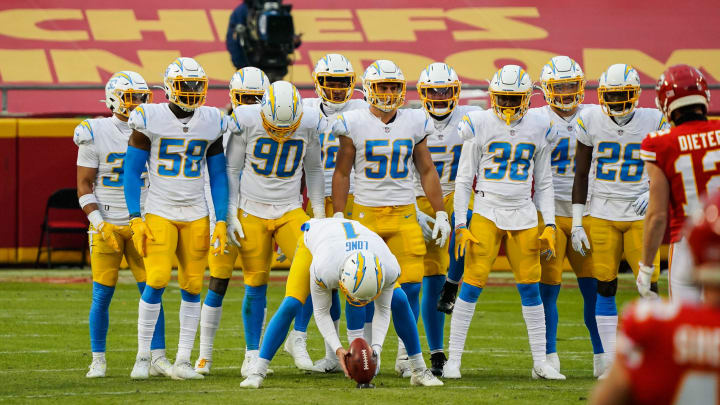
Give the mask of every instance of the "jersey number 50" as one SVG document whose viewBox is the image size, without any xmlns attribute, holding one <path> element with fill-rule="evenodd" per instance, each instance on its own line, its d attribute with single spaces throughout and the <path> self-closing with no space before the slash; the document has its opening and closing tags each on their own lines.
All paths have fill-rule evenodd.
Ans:
<svg viewBox="0 0 720 405">
<path fill-rule="evenodd" d="M 411 139 L 397 139 L 392 142 L 392 153 L 389 160 L 387 154 L 374 152 L 376 147 L 389 147 L 389 139 L 381 139 L 379 140 L 367 140 L 365 144 L 365 157 L 367 161 L 377 163 L 375 169 L 369 168 L 365 168 L 365 174 L 367 178 L 374 179 L 383 179 L 388 176 L 388 160 L 390 163 L 389 174 L 391 178 L 396 179 L 406 178 L 409 173 L 408 163 L 413 151 L 413 144 Z"/>
</svg>

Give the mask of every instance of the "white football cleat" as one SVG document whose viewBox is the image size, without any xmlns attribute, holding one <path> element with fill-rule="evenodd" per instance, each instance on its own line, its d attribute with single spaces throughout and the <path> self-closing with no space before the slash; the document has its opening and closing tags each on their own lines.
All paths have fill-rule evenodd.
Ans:
<svg viewBox="0 0 720 405">
<path fill-rule="evenodd" d="M 546 355 L 547 362 L 557 371 L 560 372 L 560 362 L 559 357 L 557 352 L 553 353 L 551 353 Z"/>
<path fill-rule="evenodd" d="M 196 372 L 202 375 L 209 375 L 212 363 L 212 361 L 204 358 L 198 358 L 195 364 L 194 368 Z"/>
<path fill-rule="evenodd" d="M 460 379 L 461 375 L 460 368 L 461 362 L 460 360 L 448 359 L 443 368 L 443 372 L 442 377 L 449 379 Z"/>
<path fill-rule="evenodd" d="M 252 373 L 244 380 L 240 383 L 240 387 L 245 388 L 252 388 L 256 389 L 260 387 L 265 378 L 262 374 L 256 373 Z"/>
<path fill-rule="evenodd" d="M 292 356 L 295 364 L 298 369 L 308 371 L 313 371 L 314 367 L 313 363 L 307 351 L 307 335 L 293 330 L 290 333 L 284 344 L 284 350 Z"/>
<path fill-rule="evenodd" d="M 547 361 L 535 363 L 531 373 L 532 379 L 564 380 L 566 379 L 566 377 L 553 368 Z"/>
<path fill-rule="evenodd" d="M 93 360 L 89 366 L 89 370 L 86 374 L 86 378 L 102 378 L 106 376 L 106 369 L 107 365 L 105 361 Z"/>
<path fill-rule="evenodd" d="M 200 379 L 204 379 L 204 376 L 196 372 L 189 361 L 180 362 L 180 363 L 176 362 L 172 367 L 171 376 L 172 379 L 177 380 Z"/>
<path fill-rule="evenodd" d="M 313 371 L 323 373 L 332 373 L 341 372 L 342 368 L 337 358 L 329 358 L 325 357 L 325 358 L 319 360 L 315 362 Z"/>
<path fill-rule="evenodd" d="M 259 356 L 259 352 L 256 350 L 249 350 L 251 351 L 246 351 L 245 355 L 244 360 L 241 367 L 241 376 L 246 378 L 250 376 L 253 372 L 255 368 L 255 364 Z"/>
<path fill-rule="evenodd" d="M 403 378 L 408 378 L 413 375 L 410 364 L 409 358 L 407 356 L 401 357 L 396 358 L 395 370 L 398 375 Z"/>
<path fill-rule="evenodd" d="M 131 372 L 131 379 L 149 379 L 149 371 L 151 364 L 151 360 L 149 355 L 141 357 L 140 356 L 136 357 L 136 361 Z"/>
<path fill-rule="evenodd" d="M 601 377 L 606 371 L 607 367 L 605 360 L 605 354 L 603 353 L 593 354 L 593 377 L 597 378 Z"/>
<path fill-rule="evenodd" d="M 172 369 L 172 365 L 166 357 L 162 356 L 154 359 L 151 362 L 151 366 L 149 370 L 149 376 L 160 376 L 171 377 Z"/>
<path fill-rule="evenodd" d="M 434 376 L 430 370 L 426 368 L 421 371 L 414 372 L 411 374 L 410 381 L 411 385 L 416 386 L 443 386 L 444 383 Z"/>
</svg>

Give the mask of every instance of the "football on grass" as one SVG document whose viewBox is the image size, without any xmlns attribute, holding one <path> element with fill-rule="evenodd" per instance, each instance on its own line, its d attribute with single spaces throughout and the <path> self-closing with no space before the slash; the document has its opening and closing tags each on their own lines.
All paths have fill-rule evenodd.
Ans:
<svg viewBox="0 0 720 405">
<path fill-rule="evenodd" d="M 371 347 L 363 338 L 356 338 L 351 344 L 346 359 L 346 363 L 349 375 L 355 381 L 360 384 L 367 384 L 374 378 L 376 367 L 376 360 Z"/>
</svg>

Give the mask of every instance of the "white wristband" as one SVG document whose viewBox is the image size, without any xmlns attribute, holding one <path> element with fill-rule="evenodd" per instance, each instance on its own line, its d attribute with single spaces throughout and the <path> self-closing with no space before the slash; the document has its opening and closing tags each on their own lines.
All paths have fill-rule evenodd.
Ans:
<svg viewBox="0 0 720 405">
<path fill-rule="evenodd" d="M 90 222 L 96 230 L 100 230 L 100 225 L 104 222 L 103 218 L 99 210 L 93 210 L 87 217 Z"/>
<path fill-rule="evenodd" d="M 572 227 L 581 227 L 582 225 L 582 221 L 585 210 L 585 204 L 572 204 Z"/>
<path fill-rule="evenodd" d="M 78 199 L 80 207 L 83 208 L 89 204 L 98 204 L 98 202 L 94 193 L 91 193 L 80 196 Z"/>
</svg>

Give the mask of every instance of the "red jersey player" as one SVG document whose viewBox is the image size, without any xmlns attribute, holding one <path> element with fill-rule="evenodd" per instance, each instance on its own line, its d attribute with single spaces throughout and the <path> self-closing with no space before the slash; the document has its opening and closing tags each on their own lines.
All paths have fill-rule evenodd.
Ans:
<svg viewBox="0 0 720 405">
<path fill-rule="evenodd" d="M 700 200 L 707 194 L 711 194 L 720 189 L 720 121 L 708 121 L 706 117 L 710 95 L 705 78 L 696 68 L 686 65 L 674 65 L 662 74 L 656 88 L 657 93 L 656 104 L 674 128 L 651 133 L 642 142 L 640 155 L 647 165 L 650 183 L 650 201 L 644 224 L 643 254 L 637 281 L 638 289 L 643 296 L 655 295 L 649 289 L 653 267 L 644 265 L 651 263 L 662 241 L 668 220 L 668 208 L 669 204 L 671 242 L 669 274 L 670 296 L 673 301 L 691 301 L 696 302 L 700 300 L 700 290 L 692 280 L 692 264 L 689 258 L 687 243 L 681 234 L 681 229 L 687 217 L 700 208 Z"/>
<path fill-rule="evenodd" d="M 687 237 L 694 263 L 693 277 L 704 289 L 704 303 L 672 302 L 662 302 L 654 300 L 641 300 L 633 304 L 624 312 L 621 329 L 617 342 L 617 357 L 607 377 L 596 386 L 590 402 L 594 405 L 617 404 L 651 404 L 655 405 L 672 404 L 720 404 L 720 215 L 720 193 L 715 193 L 706 205 L 701 215 L 697 216 Z"/>
</svg>

